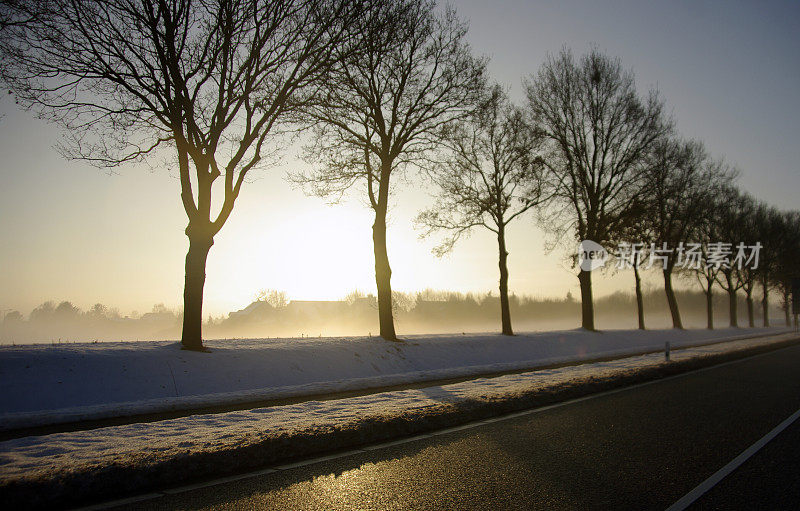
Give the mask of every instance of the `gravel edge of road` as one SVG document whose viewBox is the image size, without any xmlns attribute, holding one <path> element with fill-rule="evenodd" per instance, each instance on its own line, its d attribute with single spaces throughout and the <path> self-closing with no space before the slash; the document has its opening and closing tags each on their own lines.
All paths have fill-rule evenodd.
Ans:
<svg viewBox="0 0 800 511">
<path fill-rule="evenodd" d="M 195 453 L 170 459 L 157 464 L 111 465 L 60 473 L 53 477 L 41 476 L 22 480 L 0 481 L 0 505 L 6 509 L 52 509 L 93 503 L 176 486 L 200 480 L 238 474 L 261 468 L 361 447 L 367 445 L 419 434 L 533 408 L 544 406 L 601 392 L 654 380 L 800 344 L 800 336 L 719 354 L 705 355 L 604 377 L 590 377 L 498 400 L 467 400 L 441 407 L 423 415 L 403 414 L 389 418 L 362 420 L 348 428 L 322 427 L 264 438 L 261 442 L 243 447 L 213 452 Z"/>
</svg>

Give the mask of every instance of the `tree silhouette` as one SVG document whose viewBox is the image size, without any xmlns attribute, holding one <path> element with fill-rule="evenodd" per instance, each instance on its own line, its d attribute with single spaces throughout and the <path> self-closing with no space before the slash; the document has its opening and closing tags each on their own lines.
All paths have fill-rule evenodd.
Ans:
<svg viewBox="0 0 800 511">
<path fill-rule="evenodd" d="M 790 228 L 786 223 L 787 216 L 775 208 L 761 201 L 757 206 L 754 220 L 759 241 L 763 244 L 757 274 L 757 278 L 761 286 L 762 294 L 761 302 L 763 325 L 770 326 L 769 305 L 770 290 L 775 286 L 775 276 L 779 269 L 780 254 L 784 249 L 792 250 L 785 246 L 787 239 L 791 239 Z"/>
<path fill-rule="evenodd" d="M 761 257 L 763 250 L 761 226 L 759 219 L 759 203 L 754 198 L 750 197 L 748 201 L 748 213 L 744 220 L 740 225 L 738 231 L 737 243 L 743 243 L 749 247 L 755 246 L 758 242 L 762 247 L 759 251 L 759 259 L 757 265 L 753 262 L 749 264 L 743 264 L 741 268 L 737 268 L 737 277 L 741 282 L 745 297 L 748 321 L 748 327 L 755 328 L 754 300 L 753 295 L 761 270 L 763 270 Z"/>
<path fill-rule="evenodd" d="M 662 102 L 656 92 L 652 91 L 642 100 L 637 93 L 632 72 L 624 71 L 619 60 L 607 56 L 594 49 L 577 61 L 566 48 L 556 56 L 549 56 L 537 74 L 526 83 L 529 110 L 536 127 L 546 135 L 555 156 L 546 160 L 557 181 L 555 196 L 562 209 L 555 218 L 561 221 L 550 226 L 564 232 L 572 232 L 577 240 L 591 240 L 601 244 L 614 240 L 631 220 L 631 211 L 645 167 L 645 157 L 655 142 L 672 128 L 664 119 Z M 583 328 L 594 330 L 591 272 L 581 270 L 578 275 L 581 287 Z"/>
<path fill-rule="evenodd" d="M 786 325 L 791 325 L 791 306 L 792 280 L 800 277 L 800 239 L 800 211 L 795 210 L 782 213 L 783 230 L 779 242 L 780 249 L 778 252 L 771 278 L 775 286 L 782 297 Z"/>
<path fill-rule="evenodd" d="M 629 214 L 630 221 L 620 236 L 621 242 L 618 246 L 619 250 L 618 256 L 622 259 L 618 267 L 625 268 L 629 267 L 633 270 L 634 278 L 634 287 L 637 310 L 637 325 L 639 330 L 645 330 L 644 299 L 642 288 L 641 268 L 649 253 L 650 242 L 654 242 L 652 224 L 650 220 L 650 208 L 647 202 L 637 200 Z"/>
<path fill-rule="evenodd" d="M 271 289 L 267 289 L 257 292 L 256 301 L 267 303 L 276 309 L 280 309 L 284 308 L 288 305 L 289 301 L 287 293 L 283 291 Z"/>
<path fill-rule="evenodd" d="M 60 149 L 64 155 L 108 167 L 141 160 L 167 145 L 180 175 L 181 200 L 188 219 L 189 250 L 186 256 L 182 342 L 185 349 L 203 350 L 201 328 L 206 259 L 215 237 L 229 217 L 248 173 L 261 162 L 273 137 L 296 110 L 311 100 L 317 84 L 330 71 L 362 5 L 346 0 L 231 0 L 214 2 L 197 0 L 51 0 L 44 2 L 15 1 L 2 6 L 5 21 L 0 49 L 4 64 L 1 75 L 21 105 L 64 128 L 66 138 Z"/>
<path fill-rule="evenodd" d="M 720 240 L 720 230 L 717 219 L 717 210 L 725 205 L 720 204 L 723 187 L 714 194 L 709 203 L 710 213 L 700 218 L 696 225 L 697 241 L 701 242 L 701 256 L 702 264 L 687 269 L 687 273 L 694 274 L 706 298 L 707 326 L 709 330 L 714 329 L 713 302 L 714 287 L 721 267 L 714 264 L 706 264 L 709 258 L 709 244 Z M 721 166 L 721 162 L 716 163 Z M 723 171 L 724 167 L 720 167 Z"/>
<path fill-rule="evenodd" d="M 710 212 L 713 197 L 721 184 L 729 181 L 731 177 L 710 159 L 701 143 L 694 141 L 683 141 L 672 139 L 665 139 L 655 145 L 645 176 L 645 191 L 649 199 L 648 221 L 652 224 L 653 237 L 656 251 L 665 245 L 671 251 L 662 265 L 665 292 L 674 328 L 683 328 L 679 309 L 672 282 L 673 273 L 681 258 L 686 262 L 686 251 L 690 248 L 689 244 L 697 241 L 702 221 Z"/>
<path fill-rule="evenodd" d="M 356 31 L 361 36 L 340 47 L 345 64 L 320 86 L 326 101 L 306 108 L 307 115 L 316 122 L 313 142 L 306 149 L 307 161 L 320 164 L 314 172 L 293 176 L 296 182 L 307 186 L 317 195 L 338 198 L 356 183 L 364 185 L 369 205 L 374 212 L 373 239 L 380 328 L 380 336 L 391 341 L 396 339 L 392 310 L 391 273 L 386 243 L 386 223 L 392 177 L 410 164 L 420 165 L 439 143 L 443 127 L 465 116 L 476 105 L 483 84 L 485 63 L 473 56 L 465 40 L 467 27 L 449 7 L 442 13 L 435 12 L 435 3 L 427 0 L 398 0 L 385 3 L 361 20 Z"/>
<path fill-rule="evenodd" d="M 728 186 L 723 188 L 719 195 L 720 199 L 716 206 L 714 214 L 720 237 L 719 242 L 730 244 L 729 248 L 732 253 L 735 249 L 735 243 L 739 238 L 745 225 L 754 213 L 754 201 L 750 196 L 743 193 L 735 186 Z M 737 292 L 745 286 L 746 279 L 742 277 L 742 270 L 735 264 L 726 263 L 720 266 L 716 278 L 721 287 L 728 293 L 729 303 L 729 323 L 731 327 L 738 327 L 738 313 Z"/>
<path fill-rule="evenodd" d="M 435 206 L 419 214 L 416 222 L 428 228 L 424 235 L 443 229 L 450 234 L 434 252 L 440 256 L 450 251 L 459 238 L 478 225 L 495 233 L 498 245 L 499 285 L 502 334 L 513 335 L 509 306 L 506 234 L 508 224 L 546 199 L 543 159 L 538 154 L 542 139 L 525 122 L 523 112 L 512 105 L 500 87 L 495 85 L 487 99 L 469 120 L 450 127 L 444 143 L 450 148 L 449 156 L 432 176 L 441 191 Z"/>
</svg>

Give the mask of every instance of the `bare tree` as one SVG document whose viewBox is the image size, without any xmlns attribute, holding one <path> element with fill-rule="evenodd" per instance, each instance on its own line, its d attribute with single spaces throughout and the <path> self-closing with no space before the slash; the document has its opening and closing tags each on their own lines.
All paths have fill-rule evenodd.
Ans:
<svg viewBox="0 0 800 511">
<path fill-rule="evenodd" d="M 549 56 L 537 74 L 526 83 L 529 110 L 536 127 L 546 134 L 557 157 L 547 159 L 550 170 L 557 178 L 556 195 L 563 209 L 561 232 L 572 232 L 577 240 L 591 240 L 601 244 L 609 242 L 622 232 L 626 223 L 630 222 L 633 200 L 639 190 L 647 153 L 658 139 L 670 131 L 672 125 L 664 119 L 663 103 L 654 90 L 642 99 L 637 92 L 632 72 L 623 70 L 619 59 L 611 58 L 594 49 L 578 60 L 566 49 L 556 56 Z M 582 327 L 594 330 L 594 314 L 592 298 L 591 273 L 583 270 L 579 273 L 582 301 Z"/>
<path fill-rule="evenodd" d="M 706 299 L 707 321 L 707 329 L 714 329 L 713 299 L 714 287 L 720 274 L 721 266 L 716 264 L 707 264 L 710 255 L 709 248 L 712 243 L 718 242 L 723 238 L 720 217 L 727 206 L 724 198 L 736 179 L 737 173 L 722 161 L 705 158 L 704 162 L 705 170 L 700 174 L 702 181 L 699 186 L 706 191 L 699 196 L 704 198 L 705 203 L 698 215 L 693 215 L 691 231 L 692 235 L 691 242 L 699 243 L 699 261 L 692 261 L 691 256 L 683 255 L 688 264 L 682 270 L 685 275 L 694 275 L 701 287 Z"/>
<path fill-rule="evenodd" d="M 696 141 L 682 141 L 674 139 L 665 139 L 654 146 L 652 161 L 646 173 L 644 190 L 649 199 L 648 221 L 651 223 L 655 250 L 666 249 L 662 265 L 665 292 L 674 328 L 683 328 L 677 301 L 674 291 L 672 277 L 677 264 L 698 264 L 700 252 L 688 256 L 701 231 L 703 219 L 708 215 L 716 191 L 722 183 L 727 183 L 731 176 L 710 160 L 702 144 Z M 698 261 L 687 261 L 688 257 L 696 257 Z"/>
<path fill-rule="evenodd" d="M 706 264 L 709 255 L 708 250 L 708 243 L 713 241 L 718 240 L 716 223 L 713 217 L 709 215 L 702 219 L 697 227 L 699 236 L 698 239 L 701 243 L 701 256 L 702 264 L 688 268 L 694 274 L 701 287 L 706 299 L 707 319 L 707 329 L 714 329 L 713 294 L 713 290 L 719 271 L 720 267 L 712 264 Z M 712 208 L 717 203 L 712 200 Z"/>
<path fill-rule="evenodd" d="M 47 0 L 5 4 L 3 19 L 25 17 L 26 22 L 6 26 L 0 48 L 4 61 L 2 77 L 23 106 L 64 128 L 66 138 L 60 149 L 66 156 L 109 167 L 143 159 L 167 145 L 179 171 L 182 203 L 188 218 L 189 251 L 186 255 L 182 344 L 186 349 L 203 350 L 201 329 L 206 260 L 215 236 L 227 220 L 249 172 L 260 163 L 273 136 L 290 114 L 308 102 L 317 84 L 340 55 L 333 55 L 348 37 L 353 17 L 360 13 L 359 3 L 342 0 L 93 0 Z M 213 186 L 221 176 L 222 182 L 215 195 Z"/>
<path fill-rule="evenodd" d="M 445 140 L 450 151 L 446 160 L 432 176 L 441 192 L 437 205 L 419 214 L 416 221 L 427 229 L 425 236 L 441 229 L 450 233 L 434 252 L 440 256 L 450 251 L 456 242 L 475 227 L 483 227 L 495 233 L 498 245 L 499 285 L 502 334 L 513 335 L 509 303 L 506 234 L 509 223 L 546 200 L 542 158 L 538 153 L 542 138 L 528 126 L 521 110 L 511 105 L 506 95 L 499 86 L 494 86 L 487 99 L 470 119 L 451 128 Z"/>
<path fill-rule="evenodd" d="M 791 324 L 791 304 L 792 280 L 800 277 L 800 239 L 800 211 L 789 211 L 782 214 L 783 233 L 778 244 L 779 249 L 776 255 L 776 260 L 771 279 L 782 298 L 782 305 L 785 315 L 785 321 L 787 326 Z"/>
<path fill-rule="evenodd" d="M 706 299 L 707 319 L 707 329 L 712 330 L 714 329 L 713 289 L 719 273 L 719 268 L 712 265 L 702 264 L 695 270 L 696 278 L 700 284 Z M 703 244 L 701 250 L 701 256 L 704 262 L 708 256 L 708 249 L 706 244 Z"/>
<path fill-rule="evenodd" d="M 790 232 L 786 222 L 786 215 L 765 203 L 759 203 L 755 213 L 755 222 L 758 239 L 763 245 L 757 273 L 757 277 L 761 286 L 762 294 L 761 304 L 763 325 L 770 326 L 769 307 L 769 297 L 770 291 L 774 286 L 774 277 L 779 268 L 780 254 L 786 244 L 787 239 L 791 239 Z"/>
<path fill-rule="evenodd" d="M 621 242 L 617 245 L 619 250 L 617 256 L 620 260 L 620 268 L 632 268 L 634 276 L 634 286 L 637 309 L 637 319 L 638 329 L 646 330 L 645 321 L 641 273 L 642 263 L 649 255 L 649 247 L 653 239 L 652 223 L 649 218 L 650 208 L 646 201 L 635 203 L 630 212 L 630 222 L 620 236 Z M 643 198 L 645 194 L 640 194 Z"/>
<path fill-rule="evenodd" d="M 467 115 L 477 102 L 484 82 L 485 62 L 473 56 L 465 40 L 467 27 L 450 8 L 438 13 L 432 0 L 397 0 L 386 3 L 362 20 L 357 29 L 359 37 L 341 48 L 345 64 L 322 85 L 325 102 L 307 109 L 306 113 L 317 123 L 313 141 L 307 148 L 307 161 L 321 164 L 313 173 L 294 176 L 296 182 L 307 185 L 318 196 L 339 197 L 356 183 L 365 186 L 364 192 L 375 215 L 372 229 L 380 327 L 380 335 L 387 340 L 396 340 L 392 309 L 391 272 L 386 243 L 386 223 L 392 177 L 410 164 L 421 164 L 437 146 L 444 126 Z"/>
<path fill-rule="evenodd" d="M 288 295 L 285 291 L 270 289 L 264 289 L 257 293 L 255 300 L 261 302 L 265 302 L 276 309 L 284 309 L 289 303 Z"/>
<path fill-rule="evenodd" d="M 640 273 L 641 259 L 645 254 L 645 251 L 642 251 L 632 254 L 633 258 L 632 264 L 634 273 L 635 291 L 635 295 L 637 306 L 637 324 L 639 330 L 646 330 L 645 322 L 643 296 Z"/>
<path fill-rule="evenodd" d="M 760 204 L 753 197 L 748 197 L 748 204 L 747 213 L 739 227 L 738 232 L 737 243 L 743 243 L 750 248 L 759 245 L 759 259 L 748 264 L 742 264 L 736 274 L 742 285 L 742 289 L 745 294 L 748 322 L 750 328 L 755 327 L 755 311 L 753 294 L 756 285 L 759 281 L 760 274 L 764 268 L 762 258 L 764 252 L 762 240 L 763 234 L 762 230 L 763 225 L 760 221 Z"/>
<path fill-rule="evenodd" d="M 720 237 L 719 243 L 725 243 L 733 256 L 734 246 L 741 236 L 746 224 L 753 215 L 754 207 L 754 202 L 751 197 L 743 193 L 737 188 L 733 186 L 728 186 L 723 188 L 719 195 L 720 199 L 716 205 L 714 215 Z M 729 302 L 729 323 L 731 327 L 738 327 L 738 311 L 737 292 L 745 286 L 747 279 L 744 274 L 741 265 L 726 263 L 718 267 L 719 271 L 716 277 L 719 284 L 728 294 Z"/>
</svg>

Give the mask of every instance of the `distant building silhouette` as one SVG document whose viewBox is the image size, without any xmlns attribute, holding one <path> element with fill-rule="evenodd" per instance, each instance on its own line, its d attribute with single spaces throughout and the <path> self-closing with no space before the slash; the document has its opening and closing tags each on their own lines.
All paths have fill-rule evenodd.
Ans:
<svg viewBox="0 0 800 511">
<path fill-rule="evenodd" d="M 275 308 L 266 301 L 255 301 L 243 309 L 229 313 L 229 320 L 240 321 L 256 321 L 264 319 L 268 317 L 274 313 Z"/>
</svg>

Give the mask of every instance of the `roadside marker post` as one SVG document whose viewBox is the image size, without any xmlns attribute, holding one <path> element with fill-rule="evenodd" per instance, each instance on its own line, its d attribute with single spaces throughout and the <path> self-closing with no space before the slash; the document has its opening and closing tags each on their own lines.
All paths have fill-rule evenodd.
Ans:
<svg viewBox="0 0 800 511">
<path fill-rule="evenodd" d="M 671 342 L 667 341 L 665 343 L 665 361 L 669 362 L 670 360 L 670 343 Z"/>
</svg>

